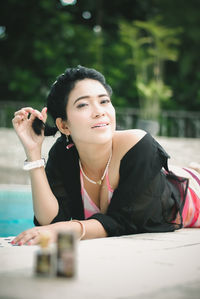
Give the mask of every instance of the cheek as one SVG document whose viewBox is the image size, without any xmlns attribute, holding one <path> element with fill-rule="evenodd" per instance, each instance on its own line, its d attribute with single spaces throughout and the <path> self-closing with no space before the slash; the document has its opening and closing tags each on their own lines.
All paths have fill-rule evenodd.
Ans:
<svg viewBox="0 0 200 299">
<path fill-rule="evenodd" d="M 68 119 L 68 127 L 71 133 L 77 135 L 79 135 L 79 131 L 80 133 L 84 127 L 86 123 L 86 118 L 83 117 L 83 115 L 81 115 L 78 113 L 73 113 L 73 115 L 72 113 Z"/>
<path fill-rule="evenodd" d="M 116 113 L 114 108 L 113 106 L 110 110 L 110 115 L 113 121 L 116 122 Z"/>
</svg>

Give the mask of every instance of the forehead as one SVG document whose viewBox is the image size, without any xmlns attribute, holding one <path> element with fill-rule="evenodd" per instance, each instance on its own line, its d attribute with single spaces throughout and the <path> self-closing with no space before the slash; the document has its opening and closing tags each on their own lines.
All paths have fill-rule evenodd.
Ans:
<svg viewBox="0 0 200 299">
<path fill-rule="evenodd" d="M 95 96 L 101 94 L 107 94 L 107 92 L 103 85 L 98 81 L 97 80 L 89 79 L 85 79 L 77 82 L 72 90 L 69 95 L 69 100 L 71 99 L 75 99 L 81 96 Z"/>
</svg>

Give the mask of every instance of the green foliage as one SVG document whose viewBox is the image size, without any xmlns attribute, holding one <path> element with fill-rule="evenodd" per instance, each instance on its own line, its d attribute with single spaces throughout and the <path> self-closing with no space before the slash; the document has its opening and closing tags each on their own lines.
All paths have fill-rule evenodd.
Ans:
<svg viewBox="0 0 200 299">
<path fill-rule="evenodd" d="M 3 42 L 4 50 L 1 56 L 0 72 L 3 74 L 1 82 L 4 89 L 2 99 L 30 102 L 44 102 L 45 98 L 50 86 L 58 75 L 64 71 L 66 67 L 74 66 L 80 64 L 91 66 L 93 65 L 99 69 L 102 65 L 100 58 L 100 51 L 102 40 L 96 37 L 93 31 L 86 27 L 76 24 L 73 16 L 56 5 L 56 1 L 48 1 L 44 0 L 36 1 L 29 1 L 28 5 L 26 1 L 13 1 L 9 0 L 7 4 L 18 11 L 21 24 L 18 29 L 17 20 L 10 23 L 11 30 L 7 25 L 7 37 Z M 17 49 L 11 58 L 6 50 L 12 48 Z M 27 13 L 30 17 L 27 21 Z M 9 72 L 4 71 L 9 68 Z"/>
<path fill-rule="evenodd" d="M 8 0 L 1 3 L 0 17 L 1 21 L 0 28 L 0 82 L 1 94 L 0 101 L 21 101 L 29 103 L 43 104 L 50 86 L 57 76 L 64 71 L 66 67 L 74 66 L 78 64 L 94 67 L 103 72 L 113 89 L 113 103 L 117 106 L 127 106 L 136 107 L 140 105 L 145 106 L 141 99 L 146 96 L 160 99 L 161 107 L 167 109 L 200 110 L 200 89 L 199 85 L 200 71 L 199 49 L 200 45 L 199 33 L 200 23 L 199 12 L 200 2 L 195 0 L 186 1 L 152 0 L 123 0 L 108 1 L 104 0 L 77 0 L 76 5 L 62 6 L 60 0 Z M 81 16 L 84 11 L 91 11 L 91 19 L 86 20 Z M 100 25 L 102 29 L 99 33 L 95 33 L 93 29 L 95 25 Z"/>
<path fill-rule="evenodd" d="M 167 102 L 163 105 L 163 109 L 175 109 L 200 111 L 199 90 L 199 78 L 198 74 L 200 67 L 199 53 L 200 43 L 199 35 L 200 29 L 200 21 L 199 14 L 200 2 L 196 0 L 184 1 L 179 0 L 175 1 L 163 0 L 155 0 L 155 6 L 159 7 L 159 10 L 163 17 L 163 24 L 164 24 L 173 28 L 181 26 L 182 30 L 180 37 L 179 56 L 176 63 L 168 62 L 166 66 L 166 83 L 171 86 L 173 90 L 173 101 Z"/>
<path fill-rule="evenodd" d="M 157 16 L 156 18 L 146 21 L 133 21 L 132 23 L 122 22 L 120 28 L 122 41 L 130 46 L 132 55 L 125 63 L 133 65 L 136 75 L 136 85 L 140 99 L 141 117 L 147 119 L 157 119 L 159 115 L 161 102 L 164 101 L 170 100 L 172 93 L 170 87 L 165 85 L 163 73 L 164 63 L 167 60 L 175 61 L 177 58 L 177 46 L 179 43 L 177 36 L 181 29 L 169 29 L 161 24 L 161 17 Z"/>
<path fill-rule="evenodd" d="M 140 115 L 142 119 L 156 119 L 159 117 L 160 109 L 160 105 L 161 103 L 170 99 L 172 95 L 172 91 L 171 88 L 164 84 L 162 80 L 158 81 L 154 80 L 149 81 L 146 85 L 140 79 L 137 84 L 137 86 L 141 101 L 140 100 L 141 106 L 141 115 Z"/>
</svg>

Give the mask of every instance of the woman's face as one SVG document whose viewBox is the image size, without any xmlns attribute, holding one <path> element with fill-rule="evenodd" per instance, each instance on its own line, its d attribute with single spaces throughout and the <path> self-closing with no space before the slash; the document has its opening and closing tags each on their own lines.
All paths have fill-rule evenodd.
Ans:
<svg viewBox="0 0 200 299">
<path fill-rule="evenodd" d="M 76 83 L 74 89 L 70 92 L 66 109 L 67 119 L 67 126 L 73 140 L 77 145 L 81 143 L 102 144 L 107 142 L 111 140 L 113 136 L 115 129 L 116 125 L 115 114 L 115 110 L 112 104 L 108 93 L 102 84 L 98 81 L 90 79 L 84 79 Z"/>
</svg>

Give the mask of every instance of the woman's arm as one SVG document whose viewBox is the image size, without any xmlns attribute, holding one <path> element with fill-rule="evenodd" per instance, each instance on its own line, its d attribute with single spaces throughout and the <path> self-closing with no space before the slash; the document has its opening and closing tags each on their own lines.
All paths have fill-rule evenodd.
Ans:
<svg viewBox="0 0 200 299">
<path fill-rule="evenodd" d="M 32 245 L 38 244 L 40 239 L 40 235 L 45 232 L 48 232 L 50 236 L 51 240 L 51 242 L 55 242 L 57 237 L 57 233 L 61 231 L 72 231 L 76 234 L 78 238 L 84 239 L 88 239 L 99 238 L 107 237 L 107 234 L 100 222 L 94 219 L 90 219 L 92 220 L 81 220 L 83 221 L 75 220 L 62 222 L 58 222 L 53 224 L 41 226 L 39 227 L 35 227 L 25 231 L 20 234 L 14 239 L 13 238 L 12 244 L 23 245 L 25 244 Z"/>
<path fill-rule="evenodd" d="M 30 171 L 31 184 L 33 203 L 34 214 L 37 220 L 40 224 L 41 225 L 45 225 L 50 224 L 53 219 L 54 219 L 58 212 L 58 202 L 56 198 L 52 192 L 48 182 L 44 168 L 38 168 Z"/>
<path fill-rule="evenodd" d="M 41 151 L 42 145 L 44 138 L 44 131 L 43 129 L 40 135 L 36 134 L 33 128 L 33 123 L 36 118 L 38 118 L 44 122 L 46 121 L 47 116 L 45 108 L 40 112 L 31 108 L 32 107 L 27 107 L 15 112 L 15 116 L 12 121 L 13 122 L 13 126 L 24 148 L 27 158 L 28 162 L 36 161 L 41 159 Z M 44 168 L 43 167 L 30 170 L 31 185 L 32 189 L 32 193 L 34 212 L 36 217 L 38 221 L 41 225 L 49 224 L 58 213 L 58 203 L 56 198 L 52 192 L 47 179 Z"/>
</svg>

